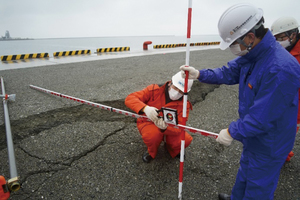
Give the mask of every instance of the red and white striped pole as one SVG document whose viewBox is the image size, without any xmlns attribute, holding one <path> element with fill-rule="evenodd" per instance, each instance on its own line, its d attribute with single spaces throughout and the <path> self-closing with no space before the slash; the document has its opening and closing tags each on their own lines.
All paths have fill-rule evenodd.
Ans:
<svg viewBox="0 0 300 200">
<path fill-rule="evenodd" d="M 180 161 L 179 181 L 179 188 L 178 199 L 182 199 L 183 172 L 184 160 L 185 140 L 185 131 L 182 131 L 181 134 L 181 142 Z M 191 26 L 192 8 L 192 0 L 189 0 L 188 3 L 188 11 L 187 30 L 187 36 L 186 55 L 186 67 L 190 66 L 189 65 L 190 47 Z M 187 91 L 188 85 L 188 71 L 185 71 L 186 74 L 184 87 L 183 110 L 183 124 L 185 127 L 187 119 L 186 113 L 187 115 L 187 103 L 188 95 Z"/>
<path fill-rule="evenodd" d="M 140 115 L 127 111 L 115 108 L 108 106 L 102 104 L 96 103 L 82 99 L 75 97 L 67 95 L 53 91 L 47 89 L 32 85 L 30 85 L 30 88 L 58 97 L 65 99 L 71 100 L 76 102 L 84 104 L 98 108 L 109 111 L 117 113 L 136 118 L 142 118 L 140 119 L 151 121 L 148 117 L 144 115 Z M 181 124 L 174 125 L 176 124 L 167 123 L 168 126 L 192 133 L 198 134 L 216 139 L 218 136 L 218 134 L 204 130 L 186 126 L 185 126 Z"/>
</svg>

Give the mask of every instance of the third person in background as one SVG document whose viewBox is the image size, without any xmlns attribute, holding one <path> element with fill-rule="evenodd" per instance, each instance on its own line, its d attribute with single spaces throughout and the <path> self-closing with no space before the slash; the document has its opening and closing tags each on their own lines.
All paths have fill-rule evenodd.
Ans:
<svg viewBox="0 0 300 200">
<path fill-rule="evenodd" d="M 274 22 L 271 27 L 271 30 L 276 39 L 286 50 L 290 52 L 290 54 L 294 56 L 300 64 L 300 44 L 299 37 L 300 39 L 299 28 L 298 30 L 299 25 L 296 19 L 292 17 L 281 17 Z M 300 103 L 298 107 L 297 128 L 297 133 L 299 128 L 300 122 Z M 291 151 L 288 156 L 286 160 L 286 161 L 290 161 L 291 157 L 295 154 Z M 299 103 L 300 101 L 300 92 L 299 94 Z"/>
</svg>

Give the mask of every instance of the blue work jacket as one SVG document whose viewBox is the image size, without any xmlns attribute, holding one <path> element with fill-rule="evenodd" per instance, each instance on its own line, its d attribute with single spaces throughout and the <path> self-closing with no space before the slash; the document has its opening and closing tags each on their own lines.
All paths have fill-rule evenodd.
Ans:
<svg viewBox="0 0 300 200">
<path fill-rule="evenodd" d="M 224 66 L 221 68 L 200 70 L 200 74 L 199 81 L 214 84 L 239 84 L 239 119 L 231 123 L 228 130 L 231 136 L 235 139 L 243 143 L 245 149 L 255 153 L 263 154 L 269 156 L 286 158 L 287 154 L 292 150 L 294 144 L 297 124 L 298 90 L 300 86 L 299 82 L 300 78 L 300 66 L 296 59 L 277 42 L 269 29 L 263 38 L 249 53 L 228 62 L 228 67 Z"/>
</svg>

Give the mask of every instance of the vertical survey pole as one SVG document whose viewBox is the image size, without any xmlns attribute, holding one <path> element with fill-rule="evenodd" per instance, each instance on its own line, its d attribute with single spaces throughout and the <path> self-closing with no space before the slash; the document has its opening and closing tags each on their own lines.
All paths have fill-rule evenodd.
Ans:
<svg viewBox="0 0 300 200">
<path fill-rule="evenodd" d="M 182 199 L 183 172 L 184 160 L 185 140 L 185 132 L 186 131 L 182 130 L 181 135 L 181 142 L 180 161 L 179 180 L 179 190 L 178 199 Z M 186 54 L 186 67 L 189 66 L 190 46 L 191 25 L 192 9 L 192 0 L 188 0 L 188 11 L 187 30 L 187 35 Z M 185 71 L 186 74 L 184 88 L 183 107 L 183 123 L 184 127 L 186 125 L 187 117 L 187 104 L 188 94 L 187 90 L 188 86 L 188 73 L 189 72 Z"/>
<path fill-rule="evenodd" d="M 12 136 L 10 123 L 8 109 L 7 103 L 10 95 L 8 95 L 5 93 L 5 89 L 4 84 L 3 77 L 1 77 L 1 83 L 2 93 L 1 97 L 3 98 L 4 116 L 5 120 L 6 136 L 7 142 L 8 156 L 9 162 L 10 178 L 8 181 L 8 186 L 11 191 L 15 191 L 19 190 L 20 187 L 19 178 L 17 174 L 17 169 L 16 165 L 14 148 L 13 144 L 13 140 Z M 11 96 L 14 97 L 15 95 Z"/>
</svg>

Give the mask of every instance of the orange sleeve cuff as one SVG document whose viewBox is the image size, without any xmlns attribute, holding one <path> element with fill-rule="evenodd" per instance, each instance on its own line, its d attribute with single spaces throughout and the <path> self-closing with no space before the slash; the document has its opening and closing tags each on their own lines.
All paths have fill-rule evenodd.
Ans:
<svg viewBox="0 0 300 200">
<path fill-rule="evenodd" d="M 229 133 L 229 129 L 227 127 L 227 132 L 229 135 L 230 136 L 232 135 Z"/>
<path fill-rule="evenodd" d="M 140 110 L 143 112 L 144 112 L 144 110 L 147 105 L 146 105 Z"/>
</svg>

